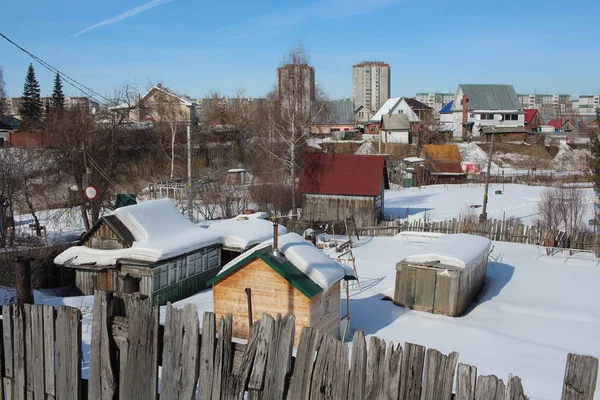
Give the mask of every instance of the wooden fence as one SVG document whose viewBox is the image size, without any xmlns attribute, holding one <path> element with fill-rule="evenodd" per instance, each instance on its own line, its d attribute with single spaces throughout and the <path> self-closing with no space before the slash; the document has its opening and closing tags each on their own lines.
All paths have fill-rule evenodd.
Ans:
<svg viewBox="0 0 600 400">
<path fill-rule="evenodd" d="M 482 399 L 525 400 L 521 378 L 509 375 L 506 382 L 493 375 L 478 377 L 476 367 L 458 363 L 458 353 L 443 354 L 436 350 L 409 343 L 402 346 L 374 337 L 370 337 L 368 349 L 363 332 L 357 331 L 351 344 L 346 344 L 313 328 L 303 328 L 295 358 L 293 354 L 294 316 L 274 318 L 266 314 L 252 325 L 248 342 L 243 344 L 232 341 L 232 317 L 228 315 L 217 322 L 213 313 L 204 313 L 201 334 L 196 306 L 190 304 L 179 310 L 167 305 L 166 326 L 160 327 L 158 308 L 138 295 L 114 295 L 97 291 L 94 300 L 89 375 L 85 394 L 81 380 L 81 335 L 80 310 L 60 306 L 56 311 L 48 306 L 8 306 L 3 308 L 3 350 L 0 359 L 3 378 L 1 399 L 149 399 L 177 399 L 225 400 L 248 399 L 307 400 L 312 399 L 477 400 Z M 598 360 L 592 357 L 568 354 L 562 397 L 566 400 L 593 399 L 598 371 Z M 159 377 L 159 364 L 163 368 Z"/>
<path fill-rule="evenodd" d="M 384 221 L 378 226 L 357 228 L 358 234 L 364 236 L 393 236 L 403 231 L 430 232 L 449 234 L 456 233 L 467 233 L 486 237 L 492 240 L 529 244 L 552 247 L 577 249 L 593 251 L 595 247 L 595 234 L 586 232 L 570 235 L 564 232 L 556 230 L 549 230 L 517 223 L 507 220 L 490 219 L 482 223 L 476 220 L 470 219 L 461 220 L 453 219 L 444 221 L 428 222 L 422 220 L 410 222 Z"/>
</svg>

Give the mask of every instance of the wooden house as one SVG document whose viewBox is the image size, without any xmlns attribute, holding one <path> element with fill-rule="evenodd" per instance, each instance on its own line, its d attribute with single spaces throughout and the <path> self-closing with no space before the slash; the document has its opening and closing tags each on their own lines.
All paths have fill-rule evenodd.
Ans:
<svg viewBox="0 0 600 400">
<path fill-rule="evenodd" d="M 524 109 L 525 117 L 524 121 L 526 130 L 533 132 L 537 132 L 537 127 L 544 125 L 544 121 L 541 115 L 537 109 Z"/>
<path fill-rule="evenodd" d="M 344 279 L 355 279 L 351 272 L 348 276 L 346 269 L 296 233 L 288 233 L 254 248 L 228 263 L 217 276 L 212 279 L 214 310 L 217 318 L 230 313 L 233 318 L 233 337 L 248 338 L 250 321 L 258 320 L 264 312 L 275 317 L 279 314 L 284 315 L 294 315 L 296 319 L 295 344 L 298 343 L 302 327 L 316 327 L 323 333 L 339 337 L 340 333 L 341 298 L 340 281 Z"/>
<path fill-rule="evenodd" d="M 548 122 L 547 125 L 555 128 L 555 131 L 564 131 L 569 132 L 575 130 L 575 125 L 567 118 L 556 118 L 558 119 L 553 119 Z"/>
<path fill-rule="evenodd" d="M 534 135 L 534 132 L 529 131 L 524 127 L 505 127 L 487 126 L 483 126 L 478 129 L 480 133 L 479 136 L 484 137 L 486 141 L 490 142 L 493 135 L 495 142 L 503 141 L 522 142 L 526 141 L 529 137 Z"/>
<path fill-rule="evenodd" d="M 463 234 L 442 236 L 431 243 L 419 253 L 411 255 L 396 265 L 396 281 L 393 300 L 395 304 L 415 310 L 457 317 L 462 316 L 481 291 L 485 283 L 488 255 L 491 245 L 491 241 L 485 237 Z"/>
<path fill-rule="evenodd" d="M 383 218 L 384 200 L 384 189 L 389 189 L 389 184 L 385 156 L 377 155 L 323 154 L 312 154 L 307 156 L 299 180 L 298 190 L 302 195 L 302 219 L 315 222 L 338 221 L 353 216 L 357 226 L 371 226 Z"/>
<path fill-rule="evenodd" d="M 73 246 L 57 256 L 54 263 L 75 270 L 77 292 L 84 295 L 93 295 L 95 290 L 103 290 L 129 293 L 138 292 L 152 297 L 156 304 L 164 305 L 168 301 L 173 302 L 190 296 L 206 288 L 208 280 L 216 275 L 221 265 L 222 236 L 195 225 L 190 221 L 167 199 L 161 199 L 115 209 L 112 214 L 102 217 L 82 238 L 78 246 Z"/>
<path fill-rule="evenodd" d="M 418 167 L 417 175 L 421 177 L 421 181 L 417 182 L 418 185 L 442 182 L 452 182 L 463 179 L 466 175 L 462 167 L 462 159 L 458 147 L 454 144 L 442 144 L 438 145 L 423 145 L 421 153 L 419 157 L 425 161 L 422 165 Z M 420 170 L 422 167 L 424 170 Z"/>
</svg>

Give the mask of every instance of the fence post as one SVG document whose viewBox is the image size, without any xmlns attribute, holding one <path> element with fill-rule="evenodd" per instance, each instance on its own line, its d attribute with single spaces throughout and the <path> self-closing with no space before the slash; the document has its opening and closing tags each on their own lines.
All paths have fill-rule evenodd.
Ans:
<svg viewBox="0 0 600 400">
<path fill-rule="evenodd" d="M 13 259 L 15 270 L 15 280 L 16 300 L 19 305 L 27 304 L 34 304 L 31 276 L 31 262 L 34 258 L 22 256 L 18 256 Z"/>
<path fill-rule="evenodd" d="M 580 355 L 569 353 L 567 359 L 566 367 L 563 385 L 562 400 L 593 400 L 597 381 L 599 361 L 596 357 Z"/>
</svg>

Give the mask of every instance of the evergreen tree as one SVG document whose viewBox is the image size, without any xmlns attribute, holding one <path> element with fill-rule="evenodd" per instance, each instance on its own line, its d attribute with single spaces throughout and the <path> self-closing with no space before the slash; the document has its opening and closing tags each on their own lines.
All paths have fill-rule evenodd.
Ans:
<svg viewBox="0 0 600 400">
<path fill-rule="evenodd" d="M 30 64 L 27 72 L 20 111 L 21 116 L 26 125 L 29 129 L 33 129 L 39 126 L 41 122 L 43 113 L 43 105 L 40 96 L 40 87 L 35 76 L 35 72 L 32 64 Z"/>
<path fill-rule="evenodd" d="M 62 109 L 64 106 L 64 96 L 62 86 L 62 82 L 59 74 L 57 71 L 54 82 L 54 86 L 52 96 L 52 101 L 51 106 L 55 109 Z"/>
</svg>

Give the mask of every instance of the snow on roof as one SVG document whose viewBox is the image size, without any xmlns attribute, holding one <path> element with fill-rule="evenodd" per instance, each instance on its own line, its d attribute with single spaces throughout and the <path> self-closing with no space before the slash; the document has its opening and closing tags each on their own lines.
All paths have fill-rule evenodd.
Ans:
<svg viewBox="0 0 600 400">
<path fill-rule="evenodd" d="M 247 170 L 246 169 L 238 168 L 236 169 L 231 169 L 226 172 L 231 173 L 238 173 L 247 172 Z"/>
<path fill-rule="evenodd" d="M 403 262 L 418 264 L 432 263 L 437 262 L 460 269 L 469 268 L 476 265 L 483 257 L 487 258 L 491 245 L 491 241 L 484 237 L 466 234 L 454 234 L 450 235 L 446 235 L 434 241 L 419 252 L 405 258 Z"/>
<path fill-rule="evenodd" d="M 75 246 L 66 250 L 55 258 L 55 264 L 61 264 L 80 265 L 94 262 L 98 265 L 114 265 L 118 259 L 124 258 L 150 262 L 155 262 L 188 253 L 200 248 L 222 243 L 221 235 L 211 232 L 196 225 L 184 216 L 169 199 L 160 199 L 123 207 L 113 211 L 112 215 L 116 216 L 131 233 L 135 239 L 131 248 L 115 250 L 92 249 L 84 246 Z"/>
<path fill-rule="evenodd" d="M 402 99 L 401 97 L 397 97 L 395 98 L 391 98 L 387 100 L 386 101 L 383 105 L 376 113 L 371 120 L 372 121 L 380 122 L 383 115 L 386 114 L 390 114 L 398 104 L 399 103 L 400 103 Z"/>
<path fill-rule="evenodd" d="M 222 220 L 208 221 L 197 224 L 211 232 L 221 235 L 224 247 L 241 250 L 245 250 L 252 246 L 259 244 L 273 237 L 273 224 L 269 221 L 265 219 L 257 218 L 254 213 L 249 215 L 241 215 L 235 218 Z M 280 235 L 287 234 L 287 229 L 283 226 L 278 224 L 278 231 Z"/>
<path fill-rule="evenodd" d="M 288 233 L 278 237 L 279 250 L 294 266 L 308 277 L 325 291 L 346 276 L 354 276 L 353 271 L 346 268 L 334 260 L 296 233 Z M 232 267 L 251 253 L 272 245 L 272 239 L 270 239 L 235 258 L 223 267 L 219 274 L 220 274 Z"/>
<path fill-rule="evenodd" d="M 426 161 L 425 160 L 425 159 L 418 157 L 407 157 L 403 159 L 403 161 L 411 163 L 422 162 Z"/>
</svg>

